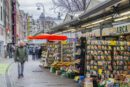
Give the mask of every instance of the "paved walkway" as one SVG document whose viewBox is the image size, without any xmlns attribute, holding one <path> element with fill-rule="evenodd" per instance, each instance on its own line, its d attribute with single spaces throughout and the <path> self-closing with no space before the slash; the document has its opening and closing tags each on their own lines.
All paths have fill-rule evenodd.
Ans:
<svg viewBox="0 0 130 87">
<path fill-rule="evenodd" d="M 10 59 L 0 58 L 0 87 L 7 87 L 6 79 L 7 81 L 6 76 L 7 78 L 7 72 L 6 74 L 8 67 L 9 69 L 10 64 L 13 63 L 13 59 Z"/>
<path fill-rule="evenodd" d="M 21 79 L 17 79 L 17 64 L 15 64 L 11 67 L 13 68 L 10 68 L 10 72 L 9 75 L 13 84 L 12 84 L 13 86 L 11 87 L 77 87 L 77 83 L 76 83 L 72 80 L 68 79 L 58 76 L 56 76 L 56 75 L 49 72 L 49 70 L 45 69 L 41 69 L 39 66 L 40 62 L 39 64 L 39 61 L 35 61 L 29 60 L 30 61 L 25 64 L 25 69 L 24 78 Z"/>
</svg>

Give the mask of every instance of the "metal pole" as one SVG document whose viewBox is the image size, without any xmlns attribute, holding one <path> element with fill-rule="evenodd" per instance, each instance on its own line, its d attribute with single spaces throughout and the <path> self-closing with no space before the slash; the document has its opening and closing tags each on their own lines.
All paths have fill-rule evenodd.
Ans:
<svg viewBox="0 0 130 87">
<path fill-rule="evenodd" d="M 101 23 L 100 26 L 100 40 L 104 39 L 102 37 L 102 35 L 103 25 Z"/>
<path fill-rule="evenodd" d="M 46 20 L 45 12 L 44 5 L 42 5 L 44 17 L 44 28 L 43 30 L 45 31 L 44 32 L 46 31 L 44 30 L 45 28 L 45 24 Z"/>
<path fill-rule="evenodd" d="M 44 32 L 45 26 L 45 20 L 46 22 L 45 17 L 45 13 L 44 4 L 42 3 L 37 3 L 36 5 L 40 10 L 40 6 L 41 6 L 43 10 L 44 20 L 42 22 L 41 20 L 43 28 L 43 32 Z"/>
</svg>

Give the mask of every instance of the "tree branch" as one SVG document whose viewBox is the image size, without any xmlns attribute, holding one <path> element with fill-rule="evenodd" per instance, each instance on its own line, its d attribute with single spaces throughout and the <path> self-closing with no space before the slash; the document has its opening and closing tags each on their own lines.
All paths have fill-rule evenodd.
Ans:
<svg viewBox="0 0 130 87">
<path fill-rule="evenodd" d="M 61 8 L 64 9 L 69 12 L 83 11 L 87 10 L 85 9 L 88 8 L 88 4 L 89 5 L 91 0 L 52 0 L 53 4 L 61 9 Z"/>
</svg>

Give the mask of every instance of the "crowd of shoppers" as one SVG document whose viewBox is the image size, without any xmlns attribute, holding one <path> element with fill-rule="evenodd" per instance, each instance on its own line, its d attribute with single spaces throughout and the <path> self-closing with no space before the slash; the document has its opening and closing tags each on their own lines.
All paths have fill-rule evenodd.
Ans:
<svg viewBox="0 0 130 87">
<path fill-rule="evenodd" d="M 32 60 L 36 60 L 41 58 L 42 51 L 42 47 L 40 47 L 36 46 L 36 48 L 34 45 L 34 47 L 30 49 L 30 53 L 32 56 Z"/>
<path fill-rule="evenodd" d="M 35 46 L 36 45 L 30 46 L 28 45 L 30 44 L 25 44 L 25 46 L 27 50 L 28 55 L 32 55 L 32 59 L 35 60 L 42 58 L 41 57 L 42 51 L 42 47 L 37 45 Z M 5 53 L 4 57 L 7 58 L 7 57 L 10 58 L 14 58 L 15 54 L 16 47 L 18 47 L 18 44 L 15 45 L 11 43 L 8 43 L 8 44 L 4 46 L 4 52 L 5 50 L 4 55 Z"/>
</svg>

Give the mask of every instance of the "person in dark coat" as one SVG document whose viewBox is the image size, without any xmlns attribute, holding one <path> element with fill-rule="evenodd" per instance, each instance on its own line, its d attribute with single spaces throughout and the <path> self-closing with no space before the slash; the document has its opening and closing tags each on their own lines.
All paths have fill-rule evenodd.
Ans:
<svg viewBox="0 0 130 87">
<path fill-rule="evenodd" d="M 36 50 L 34 46 L 32 49 L 32 60 L 35 60 L 36 58 Z"/>
<path fill-rule="evenodd" d="M 14 59 L 16 63 L 17 61 L 18 65 L 18 78 L 23 77 L 24 77 L 24 73 L 23 75 L 24 69 L 24 64 L 27 60 L 28 62 L 28 56 L 26 48 L 24 42 L 19 42 L 19 46 L 18 46 L 15 51 L 15 55 Z"/>
<path fill-rule="evenodd" d="M 35 47 L 35 58 L 38 59 L 39 58 L 38 53 L 39 55 L 39 48 L 37 47 Z"/>
<path fill-rule="evenodd" d="M 7 51 L 9 58 L 12 58 L 13 57 L 12 53 L 13 51 L 12 44 L 10 43 L 8 43 L 7 47 Z"/>
<path fill-rule="evenodd" d="M 40 47 L 39 50 L 39 54 L 38 55 L 40 60 L 42 53 L 42 47 Z"/>
</svg>

